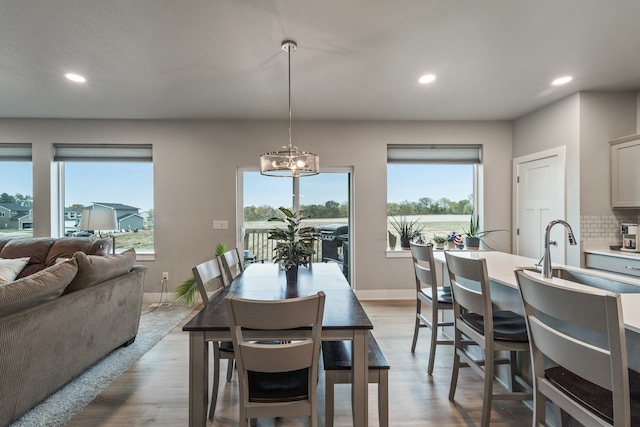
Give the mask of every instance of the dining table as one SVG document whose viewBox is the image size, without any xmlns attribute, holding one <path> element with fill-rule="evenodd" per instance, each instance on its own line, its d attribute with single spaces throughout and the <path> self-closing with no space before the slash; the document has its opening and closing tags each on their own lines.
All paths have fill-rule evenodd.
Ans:
<svg viewBox="0 0 640 427">
<path fill-rule="evenodd" d="M 353 426 L 364 427 L 368 425 L 368 335 L 373 325 L 339 267 L 337 263 L 316 263 L 299 268 L 297 284 L 293 286 L 287 284 L 286 276 L 279 264 L 267 263 L 252 263 L 226 287 L 216 294 L 205 307 L 183 326 L 182 330 L 189 333 L 189 425 L 201 427 L 206 425 L 206 419 L 209 395 L 209 341 L 232 341 L 224 298 L 230 294 L 246 299 L 263 300 L 280 300 L 314 294 L 322 290 L 326 294 L 321 336 L 321 340 L 349 340 L 352 344 L 352 392 Z M 300 336 L 301 330 L 281 331 L 292 340 Z M 261 338 L 260 333 L 256 332 L 252 337 Z"/>
</svg>

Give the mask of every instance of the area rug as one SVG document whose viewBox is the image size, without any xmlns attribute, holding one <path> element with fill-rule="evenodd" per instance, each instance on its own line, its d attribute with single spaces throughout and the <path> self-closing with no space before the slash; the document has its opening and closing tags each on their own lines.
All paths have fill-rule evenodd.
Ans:
<svg viewBox="0 0 640 427">
<path fill-rule="evenodd" d="M 183 320 L 195 307 L 173 304 L 169 306 L 161 306 L 154 309 L 145 309 L 141 317 L 137 337 L 132 345 L 115 350 L 75 379 L 40 403 L 9 426 L 14 427 L 52 427 L 63 426 L 76 414 L 87 405 L 117 378 L 138 360 Z"/>
</svg>

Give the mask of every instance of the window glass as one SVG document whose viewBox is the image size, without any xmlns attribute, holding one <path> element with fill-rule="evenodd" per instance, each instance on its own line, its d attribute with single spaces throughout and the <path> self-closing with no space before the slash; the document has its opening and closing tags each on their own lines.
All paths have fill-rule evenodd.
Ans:
<svg viewBox="0 0 640 427">
<path fill-rule="evenodd" d="M 434 241 L 435 236 L 445 237 L 453 233 L 459 235 L 468 229 L 470 217 L 473 208 L 475 183 L 477 166 L 473 164 L 453 164 L 429 163 L 419 164 L 387 163 L 387 213 L 388 217 L 387 230 L 398 238 L 396 248 L 400 247 L 400 238 L 392 223 L 403 219 L 416 224 L 421 229 L 422 241 L 426 243 Z"/>
<path fill-rule="evenodd" d="M 149 162 L 133 162 L 103 161 L 99 162 L 77 161 L 63 162 L 64 177 L 63 182 L 64 190 L 64 227 L 65 235 L 85 235 L 84 230 L 79 230 L 83 209 L 114 209 L 117 220 L 117 230 L 92 230 L 104 234 L 114 234 L 116 252 L 132 248 L 139 252 L 152 252 L 154 248 L 153 164 Z"/>
<path fill-rule="evenodd" d="M 31 154 L 31 145 L 27 143 L 1 143 L 0 148 L 0 238 L 33 237 L 33 180 Z"/>
</svg>

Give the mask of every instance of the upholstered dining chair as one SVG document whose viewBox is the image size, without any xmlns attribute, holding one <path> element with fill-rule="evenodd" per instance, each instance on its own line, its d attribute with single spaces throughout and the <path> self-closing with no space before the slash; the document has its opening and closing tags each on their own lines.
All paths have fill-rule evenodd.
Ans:
<svg viewBox="0 0 640 427">
<path fill-rule="evenodd" d="M 515 272 L 524 305 L 532 356 L 534 388 L 534 425 L 545 425 L 547 400 L 554 402 L 564 412 L 584 426 L 640 426 L 640 373 L 628 369 L 625 331 L 619 294 L 590 287 L 575 285 L 570 287 L 539 278 L 540 274 L 519 269 Z"/>
<path fill-rule="evenodd" d="M 525 321 L 523 317 L 511 311 L 493 310 L 486 262 L 485 258 L 473 259 L 453 255 L 447 251 L 445 255 L 452 290 L 454 322 L 454 358 L 449 396 L 449 400 L 454 400 L 460 367 L 470 367 L 484 379 L 484 385 L 481 427 L 489 426 L 493 400 L 532 400 L 532 394 L 526 384 L 517 374 L 516 352 L 529 353 L 528 337 Z M 495 365 L 509 365 L 509 377 L 508 392 L 494 392 L 494 381 Z M 509 351 L 509 358 L 496 357 L 496 351 Z M 478 346 L 483 357 L 479 359 L 471 351 Z M 475 345 L 471 346 L 463 341 L 463 336 L 469 337 Z M 518 385 L 526 391 L 517 391 Z"/>
<path fill-rule="evenodd" d="M 220 258 L 225 275 L 226 285 L 228 286 L 233 280 L 236 277 L 244 271 L 243 263 L 240 258 L 238 249 L 236 248 L 225 252 Z"/>
<path fill-rule="evenodd" d="M 192 268 L 192 272 L 194 276 L 204 304 L 208 305 L 210 301 L 222 291 L 225 285 L 225 280 L 222 274 L 218 257 L 204 262 Z M 220 359 L 227 359 L 227 374 L 226 378 L 228 382 L 232 377 L 235 357 L 232 342 L 212 342 L 213 352 L 213 368 L 214 366 L 212 397 L 210 402 L 209 419 L 213 419 L 215 412 L 218 391 L 220 372 Z M 213 287 L 213 291 L 209 293 L 209 287 Z"/>
<path fill-rule="evenodd" d="M 316 294 L 303 297 L 271 301 L 262 301 L 242 299 L 230 294 L 225 299 L 231 333 L 236 354 L 238 372 L 240 397 L 239 408 L 239 426 L 248 426 L 249 420 L 267 417 L 308 416 L 312 427 L 317 426 L 317 386 L 320 342 L 325 299 L 323 291 Z M 252 333 L 264 332 L 270 340 L 279 340 L 282 344 L 264 343 L 244 335 L 248 330 Z M 299 336 L 293 339 L 286 331 L 296 329 Z"/>
<path fill-rule="evenodd" d="M 433 246 L 410 242 L 416 286 L 416 315 L 411 353 L 415 352 L 420 328 L 427 328 L 431 329 L 429 361 L 427 371 L 430 376 L 433 371 L 437 344 L 453 345 L 453 339 L 438 339 L 439 328 L 453 326 L 453 322 L 446 322 L 442 320 L 442 312 L 453 309 L 450 291 L 437 286 L 437 282 L 433 252 Z M 430 320 L 422 314 L 422 304 L 429 306 L 431 310 Z"/>
</svg>

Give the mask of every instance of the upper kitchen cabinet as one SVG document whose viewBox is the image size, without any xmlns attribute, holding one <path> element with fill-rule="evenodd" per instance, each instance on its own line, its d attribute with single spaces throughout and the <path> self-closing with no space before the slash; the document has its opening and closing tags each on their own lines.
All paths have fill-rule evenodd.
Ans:
<svg viewBox="0 0 640 427">
<path fill-rule="evenodd" d="M 637 171 L 640 165 L 640 134 L 628 136 L 619 138 L 609 141 L 611 153 L 611 202 L 613 208 L 640 208 L 640 176 Z"/>
</svg>

